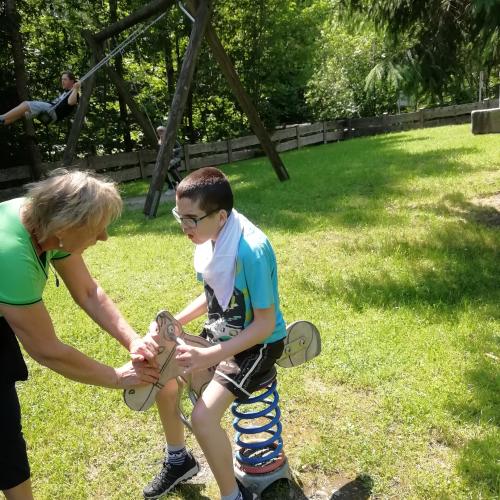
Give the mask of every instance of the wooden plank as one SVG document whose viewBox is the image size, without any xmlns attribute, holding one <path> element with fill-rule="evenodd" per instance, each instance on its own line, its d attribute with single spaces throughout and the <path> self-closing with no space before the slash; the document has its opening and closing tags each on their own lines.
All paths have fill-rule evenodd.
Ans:
<svg viewBox="0 0 500 500">
<path fill-rule="evenodd" d="M 140 152 L 143 163 L 146 163 L 155 162 L 157 154 L 158 154 L 156 150 L 141 150 Z"/>
<path fill-rule="evenodd" d="M 0 170 L 0 182 L 4 182 L 16 180 L 22 180 L 31 179 L 31 174 L 29 166 L 23 165 L 24 166 L 19 166 L 1 169 Z"/>
<path fill-rule="evenodd" d="M 321 122 L 317 122 L 317 123 L 305 125 L 299 125 L 299 132 L 302 137 L 303 137 L 310 134 L 316 133 L 323 130 L 323 123 Z"/>
<path fill-rule="evenodd" d="M 297 140 L 295 139 L 293 140 L 279 143 L 276 147 L 276 148 L 278 152 L 282 152 L 294 149 L 297 149 Z"/>
<path fill-rule="evenodd" d="M 205 143 L 192 144 L 189 148 L 189 153 L 191 157 L 198 154 L 208 153 L 212 153 L 227 152 L 227 141 L 219 141 L 215 142 Z"/>
<path fill-rule="evenodd" d="M 301 146 L 305 146 L 313 144 L 323 143 L 323 132 L 312 135 L 307 136 L 301 138 Z"/>
<path fill-rule="evenodd" d="M 233 161 L 237 161 L 247 159 L 253 158 L 259 154 L 259 151 L 255 150 L 241 150 L 233 152 Z"/>
<path fill-rule="evenodd" d="M 403 123 L 411 122 L 415 122 L 420 120 L 420 116 L 419 112 L 411 112 L 409 113 L 404 113 L 396 115 L 387 115 L 385 119 L 385 123 L 389 125 Z"/>
<path fill-rule="evenodd" d="M 120 167 L 127 167 L 133 165 L 138 165 L 138 158 L 136 152 L 128 152 L 124 153 L 120 153 L 108 155 L 93 157 L 93 167 L 96 171 Z"/>
<path fill-rule="evenodd" d="M 448 117 L 455 116 L 456 112 L 455 111 L 455 106 L 449 106 L 447 107 L 442 107 L 424 110 L 424 120 L 431 120 L 443 117 Z"/>
<path fill-rule="evenodd" d="M 196 169 L 207 166 L 211 166 L 223 164 L 228 162 L 228 157 L 227 153 L 222 153 L 213 155 L 194 158 L 190 158 L 190 169 Z M 232 156 L 234 157 L 235 152 Z"/>
<path fill-rule="evenodd" d="M 141 178 L 141 172 L 139 167 L 134 167 L 116 171 L 106 172 L 106 176 L 112 179 L 116 182 L 121 182 L 133 180 Z"/>
<path fill-rule="evenodd" d="M 469 103 L 465 104 L 455 105 L 455 111 L 456 115 L 466 114 L 470 114 L 473 110 L 478 109 L 478 104 L 480 103 Z"/>
<path fill-rule="evenodd" d="M 183 148 L 184 154 L 184 162 L 186 170 L 189 172 L 191 168 L 190 161 L 190 151 L 191 145 L 189 144 L 185 144 Z"/>
<path fill-rule="evenodd" d="M 344 136 L 344 134 L 343 130 L 336 130 L 338 131 L 328 132 L 327 131 L 326 138 L 327 142 L 338 141 L 343 140 Z"/>
<path fill-rule="evenodd" d="M 63 166 L 70 170 L 93 170 L 92 164 L 89 164 L 89 159 L 94 157 L 90 157 L 88 158 L 73 158 L 70 163 Z M 62 165 L 58 162 L 55 165 L 53 164 L 47 168 L 49 171 Z"/>
<path fill-rule="evenodd" d="M 351 118 L 351 128 L 357 129 L 375 127 L 380 127 L 383 123 L 383 117 L 365 117 L 361 118 Z"/>
<path fill-rule="evenodd" d="M 251 136 L 246 136 L 232 140 L 232 145 L 233 151 L 236 150 L 245 148 L 259 144 L 259 140 L 256 135 L 249 135 Z"/>
<path fill-rule="evenodd" d="M 285 139 L 291 138 L 295 138 L 296 136 L 296 132 L 295 127 L 290 127 L 283 129 L 279 129 L 273 132 L 272 136 L 272 140 L 275 141 L 279 141 Z"/>
</svg>

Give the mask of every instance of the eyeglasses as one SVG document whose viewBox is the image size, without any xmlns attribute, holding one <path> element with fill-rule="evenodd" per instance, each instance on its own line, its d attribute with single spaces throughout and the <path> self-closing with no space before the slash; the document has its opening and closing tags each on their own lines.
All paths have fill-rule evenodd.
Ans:
<svg viewBox="0 0 500 500">
<path fill-rule="evenodd" d="M 217 208 L 213 210 L 203 216 L 195 218 L 196 217 L 182 217 L 177 211 L 175 207 L 172 210 L 172 214 L 178 223 L 185 226 L 187 228 L 192 229 L 196 228 L 198 223 L 207 217 L 221 209 Z"/>
</svg>

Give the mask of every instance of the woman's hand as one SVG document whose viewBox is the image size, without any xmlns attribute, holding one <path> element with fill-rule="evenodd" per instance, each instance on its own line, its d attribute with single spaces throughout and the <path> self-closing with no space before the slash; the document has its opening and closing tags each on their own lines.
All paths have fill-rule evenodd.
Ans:
<svg viewBox="0 0 500 500">
<path fill-rule="evenodd" d="M 148 333 L 142 338 L 138 337 L 131 341 L 129 345 L 129 350 L 131 357 L 132 361 L 147 361 L 152 367 L 157 367 L 156 356 L 158 353 L 158 344 L 154 338 Z"/>
<path fill-rule="evenodd" d="M 185 344 L 176 346 L 176 355 L 175 357 L 180 366 L 184 368 L 184 374 L 188 374 L 192 372 L 209 368 L 218 364 L 221 360 L 219 355 L 212 347 L 202 348 L 191 346 Z"/>
<path fill-rule="evenodd" d="M 152 384 L 158 381 L 159 377 L 159 370 L 146 361 L 131 361 L 118 368 L 115 368 L 116 378 L 116 384 L 118 388 L 124 389 L 140 385 Z"/>
</svg>

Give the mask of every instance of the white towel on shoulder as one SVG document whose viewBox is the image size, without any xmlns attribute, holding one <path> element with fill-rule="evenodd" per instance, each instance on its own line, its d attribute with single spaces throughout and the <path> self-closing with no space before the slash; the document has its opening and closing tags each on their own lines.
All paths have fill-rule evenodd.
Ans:
<svg viewBox="0 0 500 500">
<path fill-rule="evenodd" d="M 202 274 L 204 280 L 213 290 L 217 300 L 223 311 L 227 309 L 234 290 L 235 277 L 236 273 L 236 262 L 239 243 L 244 227 L 252 224 L 247 218 L 233 209 L 224 226 L 218 236 L 214 248 L 211 240 L 196 246 L 194 257 L 194 265 L 196 272 Z"/>
</svg>

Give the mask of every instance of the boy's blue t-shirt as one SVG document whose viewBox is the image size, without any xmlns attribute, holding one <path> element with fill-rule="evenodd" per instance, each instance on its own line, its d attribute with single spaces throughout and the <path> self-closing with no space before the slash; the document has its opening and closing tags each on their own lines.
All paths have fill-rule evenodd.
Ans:
<svg viewBox="0 0 500 500">
<path fill-rule="evenodd" d="M 252 322 L 254 317 L 253 309 L 265 309 L 274 305 L 276 319 L 275 328 L 272 334 L 263 341 L 264 344 L 276 342 L 286 336 L 286 326 L 279 305 L 277 267 L 276 259 L 273 248 L 264 233 L 254 226 L 251 228 L 245 227 L 239 243 L 236 264 L 236 270 L 234 291 L 226 311 L 222 311 L 211 287 L 205 281 L 204 285 L 208 308 L 208 319 L 204 328 L 205 332 L 210 333 L 214 340 L 226 340 L 238 334 Z"/>
</svg>

